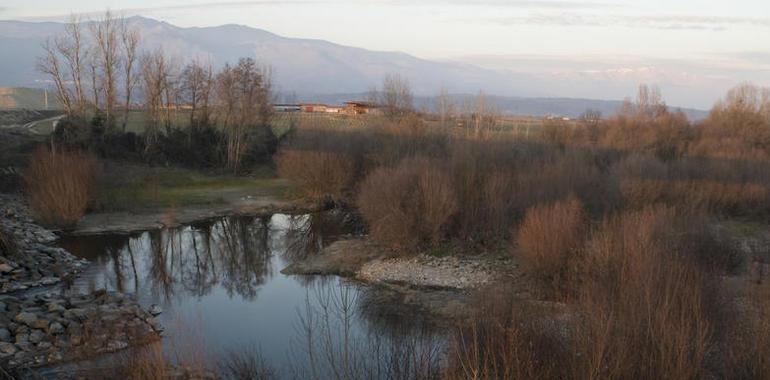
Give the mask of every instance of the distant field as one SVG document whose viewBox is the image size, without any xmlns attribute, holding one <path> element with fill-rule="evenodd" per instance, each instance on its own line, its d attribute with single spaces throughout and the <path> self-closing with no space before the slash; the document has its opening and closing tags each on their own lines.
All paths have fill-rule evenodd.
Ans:
<svg viewBox="0 0 770 380">
<path fill-rule="evenodd" d="M 46 109 L 45 94 L 45 90 L 32 88 L 22 88 L 0 87 L 0 109 L 27 109 L 42 110 Z M 49 92 L 48 95 L 48 109 L 55 109 L 59 108 L 55 96 Z"/>
<path fill-rule="evenodd" d="M 318 113 L 274 113 L 271 123 L 274 133 L 278 136 L 282 135 L 288 131 L 292 125 L 299 125 L 307 123 L 321 123 L 327 126 L 338 126 L 351 124 L 353 125 L 362 124 L 364 118 L 345 115 L 326 114 Z M 127 131 L 137 133 L 142 133 L 147 123 L 147 117 L 145 112 L 140 110 L 130 111 L 127 126 Z M 190 110 L 179 110 L 172 113 L 172 118 L 176 127 L 187 128 L 190 124 Z M 122 121 L 122 116 L 118 120 L 118 126 Z"/>
</svg>

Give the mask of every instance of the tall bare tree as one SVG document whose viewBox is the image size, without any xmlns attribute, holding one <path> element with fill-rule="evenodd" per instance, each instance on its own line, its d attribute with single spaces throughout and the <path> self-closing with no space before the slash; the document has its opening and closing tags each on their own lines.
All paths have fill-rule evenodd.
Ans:
<svg viewBox="0 0 770 380">
<path fill-rule="evenodd" d="M 167 76 L 168 76 L 167 60 L 164 54 L 160 49 L 142 56 L 140 68 L 142 81 L 141 82 L 144 100 L 144 107 L 147 114 L 147 122 L 145 126 L 145 137 L 148 149 L 156 143 L 163 116 L 165 87 L 168 82 Z"/>
<path fill-rule="evenodd" d="M 115 107 L 117 100 L 117 78 L 119 67 L 119 47 L 120 21 L 111 12 L 107 11 L 98 19 L 91 23 L 91 31 L 96 47 L 95 52 L 98 57 L 98 64 L 101 71 L 101 86 L 104 93 L 104 104 L 106 116 L 106 121 L 108 130 L 113 129 L 115 122 Z"/>
<path fill-rule="evenodd" d="M 226 65 L 222 71 L 217 75 L 217 97 L 226 135 L 226 154 L 227 166 L 236 173 L 240 171 L 242 159 L 246 152 L 248 141 L 256 128 L 267 128 L 272 109 L 270 102 L 270 95 L 271 89 L 268 71 L 259 68 L 253 58 L 241 58 L 236 66 Z"/>
<path fill-rule="evenodd" d="M 55 43 L 50 38 L 43 43 L 42 47 L 45 53 L 38 61 L 37 66 L 38 70 L 48 76 L 55 86 L 57 99 L 64 108 L 67 115 L 73 115 L 72 99 L 70 91 L 66 85 L 64 74 L 63 74 L 58 50 Z"/>
<path fill-rule="evenodd" d="M 209 121 L 209 105 L 211 93 L 212 81 L 212 70 L 210 65 L 204 67 L 199 61 L 195 60 L 186 65 L 182 72 L 181 79 L 181 86 L 182 98 L 191 108 L 189 124 L 192 131 L 200 126 L 207 125 Z"/>
<path fill-rule="evenodd" d="M 91 101 L 92 105 L 97 112 L 100 112 L 100 100 L 102 91 L 99 67 L 98 57 L 92 52 L 87 57 L 88 71 L 90 79 Z"/>
<path fill-rule="evenodd" d="M 78 116 L 85 116 L 87 102 L 82 83 L 83 67 L 84 61 L 86 57 L 88 48 L 85 43 L 82 31 L 82 22 L 78 16 L 73 15 L 65 26 L 64 33 L 55 39 L 56 47 L 67 66 L 68 74 L 68 81 L 72 82 L 73 92 L 73 112 Z"/>
<path fill-rule="evenodd" d="M 134 72 L 134 68 L 137 60 L 138 49 L 140 42 L 140 35 L 138 29 L 130 25 L 126 19 L 122 19 L 120 25 L 120 36 L 121 48 L 123 56 L 124 80 L 124 95 L 125 93 L 122 127 L 122 131 L 125 133 L 127 126 L 130 109 L 131 105 L 132 93 L 137 81 L 137 77 Z"/>
</svg>

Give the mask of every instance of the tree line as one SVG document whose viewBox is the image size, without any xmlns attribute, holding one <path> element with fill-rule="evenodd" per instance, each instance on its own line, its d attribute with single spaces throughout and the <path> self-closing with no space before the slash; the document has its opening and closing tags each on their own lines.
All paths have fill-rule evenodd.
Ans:
<svg viewBox="0 0 770 380">
<path fill-rule="evenodd" d="M 129 116 L 133 110 L 140 110 L 146 115 L 141 126 L 145 149 L 149 150 L 159 143 L 162 134 L 169 135 L 180 122 L 180 110 L 184 109 L 190 127 L 186 132 L 189 142 L 197 132 L 217 126 L 222 131 L 222 147 L 228 168 L 238 172 L 249 142 L 249 135 L 264 131 L 269 125 L 271 113 L 271 72 L 252 58 L 240 58 L 236 64 L 227 63 L 218 70 L 214 69 L 211 62 L 194 59 L 188 61 L 167 55 L 162 48 L 151 50 L 143 45 L 140 30 L 127 18 L 108 12 L 90 21 L 75 15 L 67 22 L 62 33 L 43 42 L 43 53 L 37 64 L 38 70 L 46 75 L 53 85 L 56 97 L 70 120 L 80 120 L 94 127 L 102 127 L 107 135 L 125 134 L 133 122 Z"/>
</svg>

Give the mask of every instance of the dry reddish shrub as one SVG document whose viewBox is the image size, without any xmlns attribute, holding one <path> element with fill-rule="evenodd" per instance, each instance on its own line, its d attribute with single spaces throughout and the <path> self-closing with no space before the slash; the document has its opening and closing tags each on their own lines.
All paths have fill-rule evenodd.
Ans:
<svg viewBox="0 0 770 380">
<path fill-rule="evenodd" d="M 702 210 L 719 213 L 733 214 L 752 213 L 764 208 L 768 198 L 767 187 L 759 184 L 749 183 L 729 183 L 710 180 L 665 180 L 659 179 L 625 178 L 620 181 L 620 189 L 627 206 L 633 208 L 641 208 L 651 204 L 662 203 L 687 207 L 696 210 Z"/>
<path fill-rule="evenodd" d="M 436 244 L 442 240 L 444 231 L 457 208 L 457 201 L 451 185 L 451 180 L 439 163 L 423 158 L 411 158 L 403 161 L 395 168 L 378 168 L 365 179 L 361 186 L 356 203 L 364 219 L 369 227 L 371 236 L 382 243 L 401 249 L 414 249 L 425 243 Z"/>
<path fill-rule="evenodd" d="M 552 204 L 536 206 L 528 210 L 522 224 L 513 234 L 517 245 L 514 249 L 514 255 L 522 259 L 526 264 L 529 271 L 555 291 L 562 290 L 565 285 L 583 242 L 588 227 L 581 202 L 574 196 Z"/>
<path fill-rule="evenodd" d="M 354 161 L 349 155 L 343 152 L 327 151 L 314 151 L 284 150 L 277 155 L 275 160 L 280 175 L 294 182 L 305 197 L 318 200 L 327 199 L 338 200 L 342 199 L 347 191 L 349 191 L 354 182 L 356 174 L 356 169 Z"/>
<path fill-rule="evenodd" d="M 31 209 L 38 221 L 44 224 L 59 227 L 71 227 L 83 216 L 95 194 L 96 180 L 101 167 L 98 160 L 93 154 L 82 152 L 53 152 L 42 146 L 34 152 L 24 175 L 25 189 L 25 195 Z"/>
<path fill-rule="evenodd" d="M 484 301 L 478 306 L 472 319 L 455 329 L 450 340 L 444 379 L 562 379 L 569 376 L 569 365 L 571 357 L 561 333 L 562 324 L 552 310 L 542 310 L 523 303 L 507 291 L 499 289 L 490 289 L 481 297 Z"/>
<path fill-rule="evenodd" d="M 716 305 L 719 292 L 709 276 L 690 260 L 693 255 L 684 251 L 688 247 L 679 228 L 682 224 L 674 209 L 657 207 L 626 213 L 606 220 L 587 244 L 584 272 L 578 303 L 581 316 L 575 329 L 574 344 L 582 358 L 576 361 L 574 368 L 577 378 L 666 378 L 689 379 L 703 378 L 707 373 L 707 355 L 717 348 L 715 333 L 721 317 Z"/>
</svg>

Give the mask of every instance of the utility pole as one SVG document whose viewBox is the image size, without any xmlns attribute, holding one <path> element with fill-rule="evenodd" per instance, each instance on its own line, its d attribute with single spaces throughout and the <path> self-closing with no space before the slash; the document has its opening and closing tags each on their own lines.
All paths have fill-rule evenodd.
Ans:
<svg viewBox="0 0 770 380">
<path fill-rule="evenodd" d="M 49 110 L 48 99 L 47 89 L 44 89 L 44 98 L 45 110 Z"/>
</svg>

